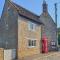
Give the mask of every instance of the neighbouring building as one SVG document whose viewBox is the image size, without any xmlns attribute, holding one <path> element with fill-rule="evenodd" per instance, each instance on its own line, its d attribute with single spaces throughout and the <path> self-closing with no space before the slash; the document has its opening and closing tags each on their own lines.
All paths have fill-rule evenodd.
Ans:
<svg viewBox="0 0 60 60">
<path fill-rule="evenodd" d="M 16 58 L 18 55 L 18 59 L 19 59 L 29 56 L 33 56 L 35 54 L 40 54 L 41 48 L 41 26 L 42 24 L 39 18 L 40 17 L 36 15 L 29 11 L 24 8 L 23 8 L 20 6 L 14 3 L 9 0 L 5 0 L 5 2 L 2 14 L 1 19 L 0 26 L 1 24 L 1 32 L 0 30 L 1 34 L 1 41 L 2 41 L 0 45 L 0 47 L 2 47 L 6 49 L 16 49 Z"/>
<path fill-rule="evenodd" d="M 41 15 L 40 14 L 40 19 L 43 24 L 45 25 L 43 26 L 42 27 L 42 39 L 44 35 L 47 37 L 48 41 L 48 49 L 49 51 L 56 50 L 57 50 L 57 33 L 56 35 L 57 28 L 56 24 L 48 12 L 48 7 L 46 6 L 48 6 L 45 0 L 43 0 L 43 5 L 42 6 L 43 10 L 41 11 L 43 11 Z"/>
</svg>

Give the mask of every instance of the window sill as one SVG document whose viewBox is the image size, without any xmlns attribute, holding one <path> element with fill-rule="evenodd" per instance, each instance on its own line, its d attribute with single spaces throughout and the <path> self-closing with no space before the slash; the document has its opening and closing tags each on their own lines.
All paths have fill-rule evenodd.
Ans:
<svg viewBox="0 0 60 60">
<path fill-rule="evenodd" d="M 36 32 L 36 30 L 30 30 L 28 31 L 35 32 Z"/>
<path fill-rule="evenodd" d="M 37 46 L 28 46 L 28 48 L 35 48 Z"/>
</svg>

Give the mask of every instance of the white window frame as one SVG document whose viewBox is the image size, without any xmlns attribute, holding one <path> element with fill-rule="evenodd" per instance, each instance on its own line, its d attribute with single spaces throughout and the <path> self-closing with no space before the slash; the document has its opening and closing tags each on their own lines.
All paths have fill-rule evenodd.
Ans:
<svg viewBox="0 0 60 60">
<path fill-rule="evenodd" d="M 28 30 L 33 31 L 37 30 L 36 29 L 36 24 L 34 22 L 28 21 Z M 31 23 L 33 26 L 33 30 L 31 27 Z"/>
<path fill-rule="evenodd" d="M 29 39 L 32 42 L 32 41 L 38 41 L 35 39 L 30 38 L 28 39 L 28 48 L 33 48 L 36 47 L 36 44 L 35 44 L 35 46 L 32 46 L 32 43 L 31 43 L 31 46 L 29 46 Z M 33 42 L 34 43 L 34 42 Z M 35 43 L 36 43 L 36 42 Z M 34 44 L 33 44 L 34 45 Z"/>
</svg>

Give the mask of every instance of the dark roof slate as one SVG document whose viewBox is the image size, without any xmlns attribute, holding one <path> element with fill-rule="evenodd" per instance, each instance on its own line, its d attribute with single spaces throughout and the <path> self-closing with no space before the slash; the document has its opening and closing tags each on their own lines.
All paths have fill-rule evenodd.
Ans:
<svg viewBox="0 0 60 60">
<path fill-rule="evenodd" d="M 37 22 L 41 24 L 43 24 L 40 20 L 39 18 L 40 17 L 35 14 L 22 7 L 13 2 L 10 1 L 10 2 L 12 5 L 13 7 L 14 5 L 15 9 L 19 12 L 17 13 L 25 17 L 35 21 L 36 22 Z"/>
</svg>

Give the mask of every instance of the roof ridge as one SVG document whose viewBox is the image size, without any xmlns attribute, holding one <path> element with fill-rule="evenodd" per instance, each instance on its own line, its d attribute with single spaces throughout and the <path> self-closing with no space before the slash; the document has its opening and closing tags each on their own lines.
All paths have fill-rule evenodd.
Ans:
<svg viewBox="0 0 60 60">
<path fill-rule="evenodd" d="M 20 5 L 15 3 L 16 2 L 8 1 L 15 6 L 17 6 L 20 7 L 28 12 L 29 12 L 34 15 L 38 17 L 40 17 L 38 15 L 32 12 L 25 8 Z M 15 8 L 19 9 L 17 7 Z"/>
<path fill-rule="evenodd" d="M 18 14 L 27 18 L 31 20 L 39 23 L 42 24 L 42 23 L 39 18 L 40 17 L 36 15 L 24 8 L 13 2 L 9 1 L 12 5 L 14 8 L 15 6 L 16 11 L 17 9 Z"/>
</svg>

